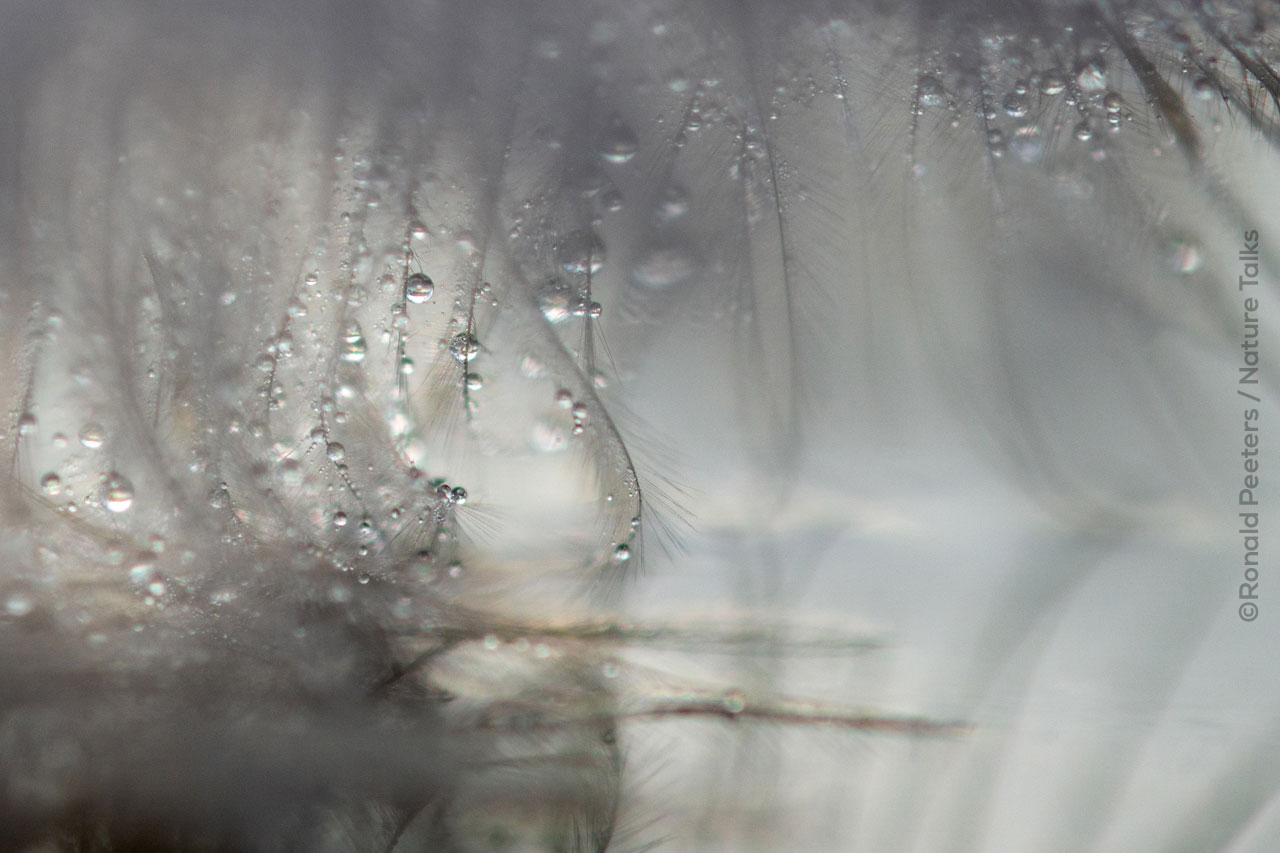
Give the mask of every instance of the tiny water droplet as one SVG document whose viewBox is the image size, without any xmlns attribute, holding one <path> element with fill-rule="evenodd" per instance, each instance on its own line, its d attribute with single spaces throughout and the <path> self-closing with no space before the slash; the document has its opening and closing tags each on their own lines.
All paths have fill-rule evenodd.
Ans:
<svg viewBox="0 0 1280 853">
<path fill-rule="evenodd" d="M 658 222 L 662 224 L 668 224 L 682 217 L 688 213 L 689 207 L 687 195 L 683 188 L 675 185 L 670 185 L 662 192 L 657 202 L 655 213 Z"/>
<path fill-rule="evenodd" d="M 19 617 L 26 615 L 33 609 L 33 602 L 31 598 L 23 593 L 12 593 L 6 598 L 5 607 L 7 613 L 12 616 Z"/>
<path fill-rule="evenodd" d="M 1040 84 L 1040 89 L 1041 93 L 1047 96 L 1053 96 L 1061 93 L 1066 87 L 1066 83 L 1065 79 L 1061 73 L 1055 69 L 1046 71 L 1041 77 Z"/>
<path fill-rule="evenodd" d="M 20 417 L 18 421 L 18 429 L 19 435 L 24 436 L 34 433 L 37 427 L 37 419 L 35 415 L 29 412 L 24 412 Z"/>
<path fill-rule="evenodd" d="M 688 281 L 694 274 L 694 263 L 688 252 L 683 247 L 671 245 L 659 245 L 650 247 L 639 256 L 631 270 L 631 281 L 642 287 L 659 290 L 674 287 Z"/>
<path fill-rule="evenodd" d="M 455 336 L 450 342 L 449 351 L 454 360 L 460 364 L 465 364 L 471 362 L 479 355 L 480 345 L 471 334 L 464 332 Z"/>
<path fill-rule="evenodd" d="M 1033 163 L 1039 161 L 1043 153 L 1044 147 L 1044 141 L 1037 126 L 1027 126 L 1016 129 L 1008 147 L 1015 158 L 1024 163 Z"/>
<path fill-rule="evenodd" d="M 1198 244 L 1190 238 L 1176 238 L 1168 243 L 1165 247 L 1166 262 L 1173 271 L 1182 275 L 1192 275 L 1201 268 L 1204 262 L 1203 254 Z"/>
<path fill-rule="evenodd" d="M 327 445 L 327 455 L 328 459 L 334 462 L 341 462 L 345 457 L 345 447 L 340 443 L 336 442 L 332 442 Z"/>
<path fill-rule="evenodd" d="M 622 209 L 624 202 L 624 197 L 621 191 L 615 187 L 611 187 L 602 194 L 600 199 L 602 207 L 609 212 L 616 212 Z"/>
<path fill-rule="evenodd" d="M 1012 92 L 1005 96 L 1002 105 L 1006 113 L 1010 116 L 1016 118 L 1020 118 L 1026 116 L 1030 108 L 1030 102 L 1028 97 L 1024 94 Z"/>
<path fill-rule="evenodd" d="M 942 105 L 945 101 L 945 90 L 938 78 L 928 75 L 923 75 L 917 79 L 917 96 L 920 107 L 925 108 Z"/>
<path fill-rule="evenodd" d="M 552 323 L 559 323 L 571 318 L 570 305 L 574 297 L 573 286 L 562 278 L 555 277 L 547 280 L 537 289 L 536 298 L 545 318 Z"/>
<path fill-rule="evenodd" d="M 613 555 L 613 559 L 615 563 L 623 563 L 628 561 L 631 557 L 631 550 L 629 546 L 625 544 L 618 544 L 614 550 Z"/>
<path fill-rule="evenodd" d="M 103 503 L 108 510 L 115 513 L 121 513 L 127 511 L 134 503 L 134 493 L 132 484 L 127 478 L 115 472 L 111 472 L 102 479 L 101 496 Z"/>
<path fill-rule="evenodd" d="M 63 485 L 59 476 L 56 473 L 50 472 L 44 475 L 40 481 L 40 486 L 43 493 L 49 496 L 56 496 L 62 493 L 63 489 Z"/>
<path fill-rule="evenodd" d="M 563 269 L 574 274 L 598 273 L 605 261 L 606 247 L 600 236 L 590 229 L 583 229 L 571 233 L 562 238 L 557 247 L 557 258 Z"/>
<path fill-rule="evenodd" d="M 352 320 L 346 327 L 343 337 L 343 347 L 342 358 L 349 362 L 357 363 L 364 360 L 367 350 L 367 343 L 359 323 Z"/>
<path fill-rule="evenodd" d="M 1104 62 L 1100 59 L 1093 59 L 1081 63 L 1076 66 L 1076 83 L 1083 92 L 1097 92 L 1106 89 L 1106 70 Z"/>
<path fill-rule="evenodd" d="M 624 163 L 632 159 L 638 150 L 639 141 L 634 131 L 625 123 L 621 117 L 615 114 L 610 118 L 607 126 L 601 137 L 598 149 L 601 157 L 610 163 Z"/>
</svg>

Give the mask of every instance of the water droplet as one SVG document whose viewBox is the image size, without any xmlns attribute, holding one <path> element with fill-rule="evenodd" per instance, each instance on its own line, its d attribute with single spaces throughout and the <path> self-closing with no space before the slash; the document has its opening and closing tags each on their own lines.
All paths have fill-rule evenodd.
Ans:
<svg viewBox="0 0 1280 853">
<path fill-rule="evenodd" d="M 574 274 L 597 273 L 602 267 L 605 260 L 606 248 L 600 236 L 590 229 L 584 229 L 570 233 L 562 238 L 557 247 L 557 258 L 563 269 Z"/>
<path fill-rule="evenodd" d="M 20 417 L 18 421 L 18 429 L 19 435 L 24 436 L 34 433 L 37 427 L 37 419 L 34 414 L 25 411 Z"/>
<path fill-rule="evenodd" d="M 1073 132 L 1076 139 L 1080 141 L 1087 141 L 1091 139 L 1093 135 L 1091 128 L 1087 121 L 1080 121 L 1075 127 Z"/>
<path fill-rule="evenodd" d="M 918 78 L 917 83 L 917 96 L 920 107 L 925 108 L 942 105 L 946 100 L 945 90 L 938 79 L 929 75 L 925 75 Z"/>
<path fill-rule="evenodd" d="M 607 211 L 612 212 L 616 212 L 622 209 L 624 201 L 624 197 L 621 191 L 617 187 L 612 187 L 601 194 L 601 205 Z"/>
<path fill-rule="evenodd" d="M 1109 113 L 1118 113 L 1122 108 L 1123 104 L 1120 94 L 1113 92 L 1108 92 L 1103 99 L 1103 105 L 1105 110 Z"/>
<path fill-rule="evenodd" d="M 367 351 L 367 343 L 359 323 L 352 320 L 346 327 L 343 337 L 343 347 L 342 358 L 349 362 L 358 363 L 364 359 Z"/>
<path fill-rule="evenodd" d="M 478 342 L 471 334 L 464 332 L 455 336 L 450 342 L 449 351 L 454 360 L 460 364 L 465 364 L 474 360 L 480 354 L 480 346 Z"/>
<path fill-rule="evenodd" d="M 414 304 L 423 304 L 430 300 L 434 293 L 434 284 L 430 277 L 422 273 L 414 273 L 407 278 L 405 295 L 408 301 Z"/>
<path fill-rule="evenodd" d="M 1040 86 L 1041 93 L 1047 96 L 1052 96 L 1060 94 L 1066 87 L 1066 82 L 1062 74 L 1055 69 L 1047 70 L 1041 77 Z"/>
<path fill-rule="evenodd" d="M 1076 66 L 1076 83 L 1083 92 L 1097 92 L 1106 89 L 1106 70 L 1104 62 L 1098 57 L 1081 63 Z"/>
<path fill-rule="evenodd" d="M 628 561 L 631 557 L 631 550 L 629 546 L 625 544 L 618 544 L 614 550 L 613 555 L 613 561 L 616 563 L 623 563 Z"/>
<path fill-rule="evenodd" d="M 1201 268 L 1204 262 L 1204 256 L 1198 244 L 1192 238 L 1176 238 L 1165 244 L 1164 251 L 1167 263 L 1174 272 L 1183 275 L 1192 275 Z"/>
<path fill-rule="evenodd" d="M 327 455 L 328 459 L 334 462 L 341 462 L 345 457 L 345 448 L 341 443 L 335 442 L 330 442 L 327 446 Z"/>
<path fill-rule="evenodd" d="M 552 323 L 560 323 L 572 317 L 570 307 L 575 295 L 573 285 L 559 277 L 549 279 L 540 286 L 536 293 L 536 298 L 545 318 Z"/>
<path fill-rule="evenodd" d="M 1005 96 L 1002 105 L 1006 113 L 1010 116 L 1016 118 L 1020 118 L 1026 116 L 1030 108 L 1030 103 L 1029 99 L 1026 95 L 1015 92 L 1011 92 Z"/>
<path fill-rule="evenodd" d="M 230 495 L 225 487 L 221 486 L 210 491 L 208 495 L 208 501 L 210 506 L 215 509 L 227 509 L 231 504 Z"/>
<path fill-rule="evenodd" d="M 332 523 L 335 528 L 342 528 L 346 526 L 348 522 L 348 517 L 343 511 L 338 511 L 333 514 L 331 519 Z"/>
<path fill-rule="evenodd" d="M 318 283 L 318 275 L 314 272 L 310 272 L 305 275 L 303 281 L 307 287 L 315 287 Z"/>
<path fill-rule="evenodd" d="M 49 496 L 56 496 L 62 493 L 63 489 L 63 485 L 59 476 L 56 473 L 50 472 L 44 475 L 40 481 L 40 486 L 43 493 Z"/>
<path fill-rule="evenodd" d="M 670 185 L 662 192 L 657 202 L 655 213 L 657 219 L 660 224 L 668 224 L 684 216 L 689 210 L 687 194 L 680 186 Z"/>
<path fill-rule="evenodd" d="M 738 714 L 745 710 L 746 702 L 744 694 L 741 691 L 733 690 L 724 694 L 722 701 L 725 710 L 732 714 Z"/>
<path fill-rule="evenodd" d="M 602 158 L 613 163 L 624 163 L 632 159 L 637 151 L 639 143 L 635 132 L 623 121 L 621 117 L 615 114 L 610 118 L 607 126 L 600 140 L 598 150 Z"/>
<path fill-rule="evenodd" d="M 127 511 L 134 503 L 134 493 L 132 483 L 126 478 L 114 471 L 104 476 L 100 492 L 103 503 L 108 510 L 115 513 L 121 513 Z"/>
<path fill-rule="evenodd" d="M 631 280 L 639 286 L 654 289 L 665 289 L 682 284 L 692 277 L 694 270 L 693 260 L 683 247 L 670 245 L 660 245 L 650 247 L 642 253 L 633 266 L 631 272 Z"/>
<path fill-rule="evenodd" d="M 346 296 L 346 302 L 349 307 L 356 308 L 362 307 L 368 301 L 368 291 L 362 284 L 353 284 L 347 289 Z"/>
<path fill-rule="evenodd" d="M 1044 143 L 1038 127 L 1034 126 L 1019 127 L 1014 133 L 1008 147 L 1013 156 L 1024 163 L 1031 163 L 1039 161 L 1043 153 Z"/>
<path fill-rule="evenodd" d="M 96 423 L 96 421 L 90 421 L 90 423 L 84 424 L 79 433 L 79 438 L 84 447 L 90 448 L 90 450 L 96 450 L 101 447 L 106 438 L 106 430 L 102 428 L 102 424 Z"/>
<path fill-rule="evenodd" d="M 24 593 L 12 593 L 6 598 L 5 607 L 7 613 L 12 616 L 19 617 L 26 615 L 32 610 L 34 605 L 32 599 Z"/>
</svg>

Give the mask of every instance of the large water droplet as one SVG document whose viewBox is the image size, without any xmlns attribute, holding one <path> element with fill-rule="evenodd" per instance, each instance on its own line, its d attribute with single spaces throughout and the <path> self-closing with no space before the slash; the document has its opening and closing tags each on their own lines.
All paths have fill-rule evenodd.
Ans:
<svg viewBox="0 0 1280 853">
<path fill-rule="evenodd" d="M 406 284 L 406 299 L 413 304 L 422 304 L 430 300 L 434 292 L 434 283 L 425 273 L 414 273 L 408 277 Z"/>
</svg>

